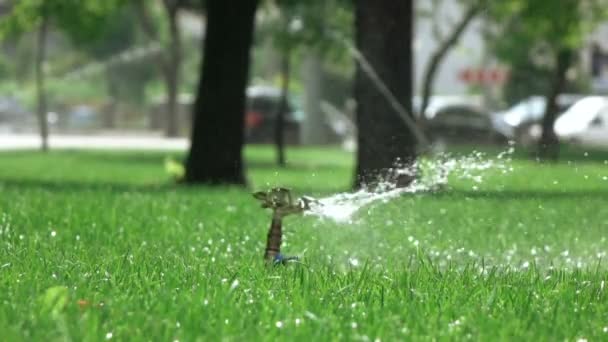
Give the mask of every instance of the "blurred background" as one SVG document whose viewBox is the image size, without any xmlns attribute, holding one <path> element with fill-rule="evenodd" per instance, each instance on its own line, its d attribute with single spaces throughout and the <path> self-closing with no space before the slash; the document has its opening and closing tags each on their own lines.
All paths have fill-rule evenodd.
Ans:
<svg viewBox="0 0 608 342">
<path fill-rule="evenodd" d="M 49 135 L 56 146 L 136 146 L 186 148 L 191 133 L 193 104 L 199 79 L 199 65 L 202 55 L 201 43 L 206 35 L 207 11 L 204 1 L 184 0 L 110 1 L 100 4 L 94 1 L 50 1 L 46 15 L 33 11 L 42 1 L 32 0 L 0 0 L 1 39 L 0 72 L 0 148 L 40 146 L 40 135 Z M 532 146 L 541 139 L 543 122 L 556 73 L 562 69 L 565 80 L 556 98 L 557 110 L 553 125 L 557 138 L 577 144 L 608 148 L 608 98 L 602 97 L 608 93 L 608 19 L 591 8 L 597 2 L 590 1 L 580 10 L 558 15 L 537 9 L 526 12 L 522 6 L 526 1 L 501 1 L 500 5 L 482 1 L 452 0 L 415 1 L 413 45 L 413 112 L 437 149 L 447 144 L 502 144 L 512 140 L 524 146 Z M 257 10 L 245 115 L 245 142 L 251 144 L 270 144 L 275 142 L 276 117 L 283 97 L 287 97 L 285 118 L 280 127 L 287 145 L 339 145 L 351 151 L 357 146 L 353 85 L 356 60 L 346 41 L 354 40 L 354 15 L 352 2 L 335 0 L 304 5 L 287 1 L 261 1 Z M 565 40 L 573 54 L 563 68 L 555 57 Z M 563 34 L 551 28 L 568 27 L 570 22 L 580 23 L 576 29 Z M 535 1 L 549 8 L 555 5 L 550 1 Z"/>
</svg>

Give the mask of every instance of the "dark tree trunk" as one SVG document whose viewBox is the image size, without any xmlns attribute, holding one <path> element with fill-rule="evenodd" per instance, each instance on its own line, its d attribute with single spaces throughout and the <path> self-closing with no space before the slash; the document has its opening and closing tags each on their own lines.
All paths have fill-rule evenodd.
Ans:
<svg viewBox="0 0 608 342">
<path fill-rule="evenodd" d="M 218 184 L 245 184 L 242 155 L 244 136 L 245 91 L 249 69 L 249 52 L 252 41 L 257 0 L 228 1 L 224 0 L 207 0 L 206 4 L 207 8 L 207 28 L 204 46 L 204 58 L 200 71 L 201 77 L 198 88 L 194 108 L 194 119 L 190 151 L 186 161 L 186 174 L 185 181 L 189 183 Z"/>
<path fill-rule="evenodd" d="M 35 67 L 36 79 L 37 109 L 37 118 L 39 126 L 39 131 L 41 139 L 41 148 L 44 152 L 48 150 L 48 140 L 49 132 L 47 114 L 47 103 L 45 85 L 44 64 L 46 57 L 46 39 L 48 31 L 48 16 L 45 10 L 43 8 L 42 19 L 38 33 L 37 50 L 36 63 Z"/>
<path fill-rule="evenodd" d="M 397 184 L 403 186 L 409 184 L 413 179 L 412 175 L 396 175 L 391 170 L 397 163 L 403 166 L 411 166 L 416 157 L 416 135 L 405 123 L 388 100 L 377 88 L 358 63 L 355 82 L 355 97 L 357 104 L 358 148 L 355 187 L 361 187 L 375 183 L 380 178 L 384 179 L 396 177 Z M 412 117 L 411 99 L 412 95 L 412 42 L 413 0 L 389 0 L 385 1 L 369 0 L 357 0 L 355 12 L 356 44 L 357 48 L 392 94 L 396 96 L 408 113 Z"/>
<path fill-rule="evenodd" d="M 178 25 L 178 4 L 177 0 L 165 0 L 163 1 L 169 22 L 170 44 L 168 54 L 165 65 L 163 66 L 167 91 L 166 136 L 171 137 L 178 137 L 179 129 L 178 125 L 179 119 L 178 90 L 180 77 L 181 55 L 181 40 L 180 31 Z"/>
<path fill-rule="evenodd" d="M 421 106 L 419 112 L 419 122 L 424 126 L 426 122 L 425 112 L 429 104 L 430 96 L 432 95 L 435 76 L 440 65 L 443 60 L 452 47 L 457 43 L 465 29 L 481 10 L 482 1 L 477 1 L 471 5 L 448 37 L 443 42 L 442 41 L 437 49 L 431 56 L 423 77 L 423 85 L 421 102 Z"/>
<path fill-rule="evenodd" d="M 108 103 L 104 111 L 104 128 L 112 129 L 116 128 L 117 124 L 117 107 L 118 99 L 117 101 L 119 95 L 117 90 L 116 77 L 112 71 L 111 66 L 105 66 L 105 76 L 106 80 L 107 92 L 109 99 Z"/>
<path fill-rule="evenodd" d="M 277 162 L 279 166 L 284 167 L 286 164 L 285 156 L 284 135 L 285 117 L 288 110 L 289 85 L 290 81 L 290 49 L 286 48 L 283 52 L 281 63 L 282 82 L 281 89 L 281 96 L 279 105 L 277 109 L 275 128 L 275 141 L 277 152 Z"/>
<path fill-rule="evenodd" d="M 559 155 L 559 140 L 554 130 L 554 125 L 558 111 L 557 97 L 563 92 L 566 84 L 566 75 L 569 68 L 571 66 L 574 54 L 572 50 L 568 49 L 561 49 L 557 55 L 556 65 L 554 77 L 551 86 L 550 90 L 546 97 L 546 107 L 542 122 L 542 134 L 539 141 L 538 152 L 538 158 L 545 160 L 557 160 Z"/>
</svg>

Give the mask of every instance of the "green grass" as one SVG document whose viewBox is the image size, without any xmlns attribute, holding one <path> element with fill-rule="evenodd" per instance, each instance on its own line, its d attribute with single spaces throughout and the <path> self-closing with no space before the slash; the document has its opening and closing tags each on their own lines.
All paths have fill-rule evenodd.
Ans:
<svg viewBox="0 0 608 342">
<path fill-rule="evenodd" d="M 163 168 L 165 158 L 182 156 L 157 152 L 55 151 L 45 155 L 37 152 L 0 152 L 0 339 L 8 341 L 91 340 L 126 340 L 194 341 L 233 340 L 466 340 L 608 340 L 608 271 L 605 260 L 608 249 L 608 158 L 570 150 L 561 164 L 545 165 L 516 158 L 513 172 L 487 171 L 481 184 L 454 178 L 449 188 L 437 193 L 414 194 L 364 208 L 349 226 L 304 216 L 287 218 L 284 251 L 302 256 L 301 263 L 284 267 L 266 268 L 261 261 L 269 218 L 252 197 L 249 190 L 284 184 L 300 194 L 326 195 L 346 190 L 352 179 L 352 156 L 336 149 L 290 149 L 288 169 L 276 169 L 271 148 L 260 147 L 247 149 L 251 189 L 225 188 L 190 188 L 173 185 Z"/>
</svg>

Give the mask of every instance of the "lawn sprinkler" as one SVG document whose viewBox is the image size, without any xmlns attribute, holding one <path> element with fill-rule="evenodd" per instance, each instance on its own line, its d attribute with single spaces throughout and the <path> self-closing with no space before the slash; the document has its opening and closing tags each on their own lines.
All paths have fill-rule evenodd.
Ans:
<svg viewBox="0 0 608 342">
<path fill-rule="evenodd" d="M 262 202 L 262 208 L 268 208 L 272 209 L 272 219 L 269 231 L 267 237 L 267 243 L 265 251 L 264 258 L 267 263 L 278 264 L 284 264 L 291 260 L 297 260 L 297 257 L 285 257 L 280 253 L 280 249 L 282 241 L 282 219 L 286 216 L 292 214 L 299 214 L 310 209 L 310 204 L 317 201 L 309 197 L 301 197 L 294 201 L 290 190 L 285 188 L 273 188 L 267 191 L 257 192 L 252 195 Z"/>
</svg>

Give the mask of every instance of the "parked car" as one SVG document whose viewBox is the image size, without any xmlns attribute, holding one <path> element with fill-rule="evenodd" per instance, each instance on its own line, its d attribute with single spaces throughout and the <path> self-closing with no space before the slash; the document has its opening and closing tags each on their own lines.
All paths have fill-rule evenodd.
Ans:
<svg viewBox="0 0 608 342">
<path fill-rule="evenodd" d="M 494 128 L 505 136 L 518 142 L 524 144 L 532 144 L 535 140 L 532 130 L 536 129 L 534 126 L 538 125 L 542 119 L 546 109 L 546 98 L 543 96 L 532 96 L 516 104 L 507 110 L 493 115 L 492 120 Z M 562 94 L 557 97 L 558 112 L 558 116 L 569 108 L 576 102 L 584 97 L 583 95 L 573 94 Z"/>
<path fill-rule="evenodd" d="M 429 102 L 425 111 L 424 117 L 428 120 L 433 118 L 437 113 L 438 111 L 447 106 L 458 106 L 456 105 L 471 106 L 478 108 L 481 106 L 482 100 L 481 96 L 471 95 L 434 95 L 429 98 Z M 412 101 L 415 116 L 420 116 L 420 110 L 422 99 L 420 96 L 415 96 Z"/>
<path fill-rule="evenodd" d="M 35 127 L 36 123 L 34 114 L 30 113 L 17 99 L 10 97 L 0 97 L 0 130 L 4 132 L 14 132 L 27 131 L 28 128 Z"/>
<path fill-rule="evenodd" d="M 274 143 L 276 119 L 281 98 L 281 92 L 278 88 L 266 86 L 252 86 L 247 89 L 247 105 L 245 119 L 245 128 L 246 134 L 245 138 L 247 143 Z M 299 141 L 299 134 L 301 123 L 303 116 L 301 112 L 295 110 L 293 104 L 289 101 L 287 112 L 285 116 L 284 139 L 287 144 L 297 144 Z"/>
<path fill-rule="evenodd" d="M 57 126 L 57 128 L 69 130 L 88 130 L 102 128 L 102 115 L 95 107 L 85 104 L 80 104 L 68 108 L 64 111 L 58 114 L 53 113 L 53 114 L 49 116 L 51 126 Z"/>
<path fill-rule="evenodd" d="M 608 97 L 600 96 L 590 96 L 582 99 L 576 103 L 567 111 L 556 120 L 554 127 L 556 133 L 561 139 L 575 143 L 586 145 L 604 147 L 608 147 Z"/>
<path fill-rule="evenodd" d="M 508 139 L 498 131 L 494 130 L 490 116 L 474 106 L 468 105 L 449 105 L 437 110 L 434 115 L 427 123 L 427 133 L 432 141 L 436 143 L 443 143 L 447 142 L 454 143 L 504 143 Z"/>
</svg>

